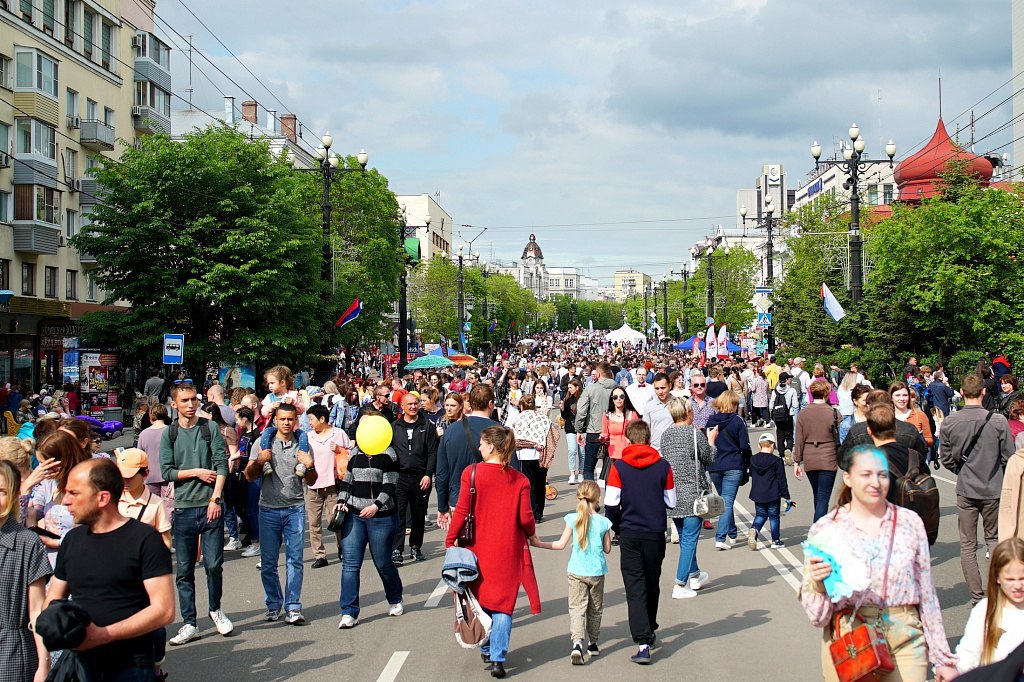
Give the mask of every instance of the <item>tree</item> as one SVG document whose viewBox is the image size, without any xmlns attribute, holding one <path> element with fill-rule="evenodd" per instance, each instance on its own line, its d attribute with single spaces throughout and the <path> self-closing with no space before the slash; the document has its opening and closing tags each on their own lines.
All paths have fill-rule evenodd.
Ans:
<svg viewBox="0 0 1024 682">
<path fill-rule="evenodd" d="M 184 332 L 186 339 L 186 361 L 194 376 L 205 376 L 206 366 L 236 355 L 254 362 L 285 362 L 300 365 L 316 353 L 323 339 L 324 315 L 320 302 L 324 284 L 320 280 L 322 233 L 307 207 L 302 179 L 282 160 L 273 158 L 266 142 L 252 141 L 232 128 L 220 127 L 190 133 L 181 144 L 161 135 L 145 136 L 137 149 L 128 147 L 118 161 L 103 159 L 101 167 L 92 171 L 104 190 L 103 201 L 94 208 L 91 225 L 72 240 L 73 247 L 96 256 L 95 279 L 105 292 L 105 302 L 126 301 L 131 308 L 115 312 L 98 312 L 83 316 L 87 339 L 92 343 L 120 350 L 128 362 L 158 363 L 163 332 Z"/>
<path fill-rule="evenodd" d="M 736 332 L 753 324 L 756 314 L 751 302 L 758 261 L 756 255 L 747 249 L 732 247 L 726 253 L 723 248 L 712 253 L 713 264 L 712 271 L 715 300 L 715 325 L 726 324 L 728 329 Z M 699 259 L 696 271 L 689 277 L 686 295 L 683 299 L 681 312 L 688 316 L 692 332 L 699 331 L 707 315 L 707 256 Z"/>
<path fill-rule="evenodd" d="M 458 267 L 447 258 L 436 257 L 429 260 L 427 264 L 418 268 L 410 279 L 409 286 L 410 309 L 418 327 L 422 332 L 425 342 L 439 342 L 439 334 L 444 334 L 453 343 L 457 336 L 458 319 L 457 314 L 458 286 L 457 279 Z"/>
</svg>

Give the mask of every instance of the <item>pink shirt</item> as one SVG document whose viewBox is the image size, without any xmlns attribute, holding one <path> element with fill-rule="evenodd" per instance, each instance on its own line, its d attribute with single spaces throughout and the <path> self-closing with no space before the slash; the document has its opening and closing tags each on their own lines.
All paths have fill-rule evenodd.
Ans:
<svg viewBox="0 0 1024 682">
<path fill-rule="evenodd" d="M 812 624 L 817 627 L 826 627 L 835 612 L 856 606 L 863 596 L 863 604 L 882 607 L 918 606 L 927 646 L 929 661 L 935 666 L 956 666 L 957 658 L 949 649 L 931 570 L 931 562 L 927 537 L 923 523 L 917 514 L 909 509 L 899 508 L 884 603 L 881 597 L 894 505 L 887 502 L 887 510 L 877 538 L 872 538 L 857 527 L 844 506 L 820 518 L 809 530 L 809 537 L 833 525 L 848 539 L 853 554 L 870 566 L 870 584 L 864 594 L 858 592 L 834 604 L 827 594 L 817 594 L 811 587 L 809 577 L 805 574 L 800 593 L 800 599 Z"/>
<path fill-rule="evenodd" d="M 317 481 L 308 488 L 319 489 L 335 485 L 335 464 L 334 443 L 345 449 L 351 449 L 352 444 L 346 433 L 342 430 L 331 426 L 318 435 L 314 430 L 307 431 L 307 437 L 314 461 L 315 468 L 317 472 Z"/>
</svg>

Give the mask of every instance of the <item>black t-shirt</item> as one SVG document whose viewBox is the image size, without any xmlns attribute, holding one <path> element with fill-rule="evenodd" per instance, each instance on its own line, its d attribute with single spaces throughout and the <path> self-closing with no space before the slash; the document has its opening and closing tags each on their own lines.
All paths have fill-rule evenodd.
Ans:
<svg viewBox="0 0 1024 682">
<path fill-rule="evenodd" d="M 728 389 L 727 384 L 723 381 L 712 380 L 707 382 L 706 390 L 706 394 L 709 399 L 715 399 L 718 397 Z"/>
<path fill-rule="evenodd" d="M 157 531 L 150 526 L 130 518 L 124 525 L 108 533 L 95 534 L 86 526 L 79 526 L 68 532 L 61 544 L 53 576 L 68 583 L 71 598 L 88 612 L 96 626 L 106 626 L 126 619 L 151 605 L 143 581 L 172 573 L 171 555 Z M 117 641 L 88 651 L 90 660 L 107 670 L 153 664 L 153 642 L 150 634 L 130 639 Z"/>
</svg>

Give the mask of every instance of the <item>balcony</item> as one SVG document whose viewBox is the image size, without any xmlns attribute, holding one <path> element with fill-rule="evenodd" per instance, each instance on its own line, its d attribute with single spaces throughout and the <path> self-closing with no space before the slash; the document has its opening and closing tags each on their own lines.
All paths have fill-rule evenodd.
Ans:
<svg viewBox="0 0 1024 682">
<path fill-rule="evenodd" d="M 57 255 L 63 228 L 56 226 L 37 221 L 23 221 L 15 220 L 13 224 L 13 234 L 14 250 L 18 252 L 42 255 Z"/>
<path fill-rule="evenodd" d="M 89 176 L 78 178 L 79 196 L 79 205 L 82 206 L 100 204 L 103 198 L 104 187 L 96 178 Z"/>
<path fill-rule="evenodd" d="M 81 121 L 80 142 L 82 146 L 95 151 L 113 151 L 115 140 L 115 132 L 114 128 L 105 124 L 101 121 L 95 120 L 85 120 Z"/>
<path fill-rule="evenodd" d="M 134 122 L 134 126 L 136 130 L 144 133 L 159 134 L 169 134 L 171 129 L 171 124 L 170 119 L 166 117 L 155 109 L 145 106 L 135 105 L 132 109 L 132 115 Z"/>
</svg>

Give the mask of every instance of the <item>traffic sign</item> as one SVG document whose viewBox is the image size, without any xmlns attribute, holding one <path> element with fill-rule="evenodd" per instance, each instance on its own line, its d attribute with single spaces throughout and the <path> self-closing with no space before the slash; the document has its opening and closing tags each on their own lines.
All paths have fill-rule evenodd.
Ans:
<svg viewBox="0 0 1024 682">
<path fill-rule="evenodd" d="M 757 314 L 757 326 L 766 327 L 770 327 L 772 324 L 772 313 L 762 312 Z"/>
<path fill-rule="evenodd" d="M 754 302 L 754 306 L 758 313 L 767 313 L 770 309 L 772 305 L 772 300 L 764 296 L 756 296 Z"/>
<path fill-rule="evenodd" d="M 471 322 L 466 321 L 468 322 L 464 322 L 463 329 L 464 332 L 470 332 L 471 330 Z"/>
<path fill-rule="evenodd" d="M 707 317 L 704 324 L 709 326 L 714 324 L 714 318 L 712 317 Z"/>
<path fill-rule="evenodd" d="M 755 294 L 760 294 L 768 296 L 772 296 L 774 292 L 772 287 L 766 286 L 755 286 Z"/>
<path fill-rule="evenodd" d="M 183 364 L 184 338 L 184 334 L 165 334 L 163 338 L 163 364 L 170 365 L 179 365 Z"/>
</svg>

